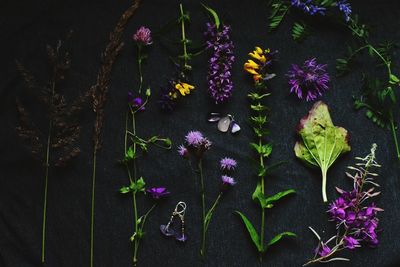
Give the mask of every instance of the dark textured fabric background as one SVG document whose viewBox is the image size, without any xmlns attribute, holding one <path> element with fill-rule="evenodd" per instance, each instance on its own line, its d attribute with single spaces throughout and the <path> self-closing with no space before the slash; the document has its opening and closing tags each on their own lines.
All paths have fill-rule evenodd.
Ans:
<svg viewBox="0 0 400 267">
<path fill-rule="evenodd" d="M 294 158 L 293 147 L 296 139 L 295 128 L 300 118 L 306 114 L 313 104 L 297 100 L 289 91 L 285 74 L 291 63 L 300 63 L 311 57 L 317 57 L 319 62 L 327 63 L 332 79 L 329 91 L 321 98 L 329 105 L 334 123 L 348 129 L 351 135 L 352 151 L 337 161 L 328 173 L 328 196 L 330 200 L 336 197 L 334 185 L 347 189 L 353 184 L 344 176 L 345 166 L 354 163 L 353 157 L 368 154 L 372 141 L 378 144 L 377 159 L 383 165 L 378 181 L 382 186 L 378 204 L 386 210 L 381 215 L 380 245 L 377 249 L 364 248 L 343 255 L 351 258 L 351 263 L 333 264 L 328 266 L 399 266 L 400 233 L 398 228 L 400 215 L 399 193 L 400 189 L 399 164 L 396 160 L 390 132 L 375 127 L 362 112 L 353 111 L 352 97 L 360 88 L 362 71 L 375 71 L 365 55 L 351 74 L 342 78 L 335 78 L 335 59 L 344 53 L 350 35 L 333 24 L 319 22 L 312 36 L 300 45 L 292 41 L 290 34 L 291 19 L 286 20 L 276 33 L 270 34 L 266 29 L 268 12 L 264 1 L 224 1 L 204 1 L 217 10 L 224 22 L 231 25 L 236 57 L 233 73 L 235 86 L 233 98 L 224 106 L 214 106 L 208 97 L 206 79 L 208 54 L 201 55 L 193 61 L 193 81 L 197 88 L 193 94 L 183 99 L 173 114 L 160 113 L 156 100 L 159 94 L 159 89 L 172 74 L 173 68 L 168 59 L 168 50 L 156 40 L 148 52 L 149 57 L 144 66 L 144 77 L 153 89 L 153 97 L 146 111 L 137 118 L 138 134 L 145 137 L 156 134 L 171 137 L 175 149 L 168 151 L 152 148 L 146 157 L 139 161 L 139 173 L 145 177 L 149 185 L 165 185 L 172 193 L 151 215 L 146 226 L 146 234 L 139 251 L 139 266 L 259 266 L 258 257 L 242 223 L 232 212 L 237 209 L 246 213 L 258 230 L 260 221 L 260 210 L 250 198 L 258 180 L 252 174 L 249 143 L 254 138 L 246 122 L 249 112 L 246 96 L 252 85 L 248 75 L 241 70 L 248 53 L 256 45 L 280 50 L 280 59 L 274 68 L 278 76 L 270 83 L 273 94 L 267 101 L 272 110 L 269 124 L 274 150 L 269 163 L 286 159 L 288 163 L 266 179 L 266 191 L 270 194 L 288 188 L 297 189 L 297 195 L 289 197 L 267 212 L 266 227 L 267 239 L 283 231 L 292 231 L 298 234 L 297 239 L 287 239 L 267 252 L 262 266 L 299 266 L 311 257 L 317 241 L 307 227 L 312 226 L 326 239 L 335 233 L 326 213 L 327 205 L 322 203 L 320 191 L 321 183 L 320 173 L 309 169 Z M 0 72 L 0 133 L 0 267 L 28 267 L 39 266 L 40 253 L 44 170 L 35 162 L 16 136 L 17 115 L 15 105 L 15 95 L 24 95 L 22 82 L 16 71 L 14 60 L 19 59 L 40 78 L 46 78 L 45 43 L 53 44 L 71 28 L 75 32 L 69 44 L 73 64 L 65 85 L 68 97 L 86 90 L 95 81 L 100 61 L 99 56 L 105 47 L 109 32 L 129 3 L 121 0 L 95 1 L 18 1 L 0 2 L 1 57 Z M 131 197 L 118 195 L 117 190 L 128 182 L 123 169 L 116 164 L 123 154 L 123 130 L 127 90 L 134 90 L 137 83 L 136 51 L 130 37 L 141 24 L 156 29 L 178 15 L 178 1 L 149 0 L 144 2 L 128 25 L 124 38 L 126 44 L 114 68 L 104 123 L 104 148 L 99 154 L 96 199 L 95 230 L 95 266 L 131 266 L 132 249 L 129 239 L 132 233 Z M 49 182 L 46 254 L 48 267 L 89 266 L 89 246 L 92 114 L 87 110 L 82 119 L 83 130 L 81 142 L 82 154 L 65 169 L 51 170 Z M 213 218 L 207 236 L 207 258 L 203 264 L 199 256 L 201 217 L 198 193 L 189 165 L 177 155 L 175 147 L 183 141 L 184 134 L 191 129 L 202 130 L 213 142 L 213 146 L 206 156 L 205 165 L 207 200 L 209 204 L 217 195 L 220 181 L 217 161 L 223 156 L 232 156 L 240 162 L 236 175 L 238 184 L 224 197 Z M 373 26 L 371 37 L 373 44 L 387 39 L 399 41 L 400 4 L 397 0 L 369 1 L 352 1 L 354 11 L 367 23 Z M 182 246 L 159 235 L 159 224 L 166 223 L 177 201 L 185 201 L 188 207 L 186 220 L 189 240 Z M 215 125 L 206 122 L 206 114 L 212 110 L 232 113 L 244 129 L 236 136 L 218 132 Z M 198 43 L 202 42 L 207 16 L 198 1 L 184 1 L 184 6 L 191 14 L 192 23 L 187 31 L 188 37 Z M 152 203 L 145 198 L 139 198 L 141 212 Z M 396 55 L 394 64 L 400 67 L 400 56 Z M 179 28 L 170 37 L 178 38 Z"/>
</svg>

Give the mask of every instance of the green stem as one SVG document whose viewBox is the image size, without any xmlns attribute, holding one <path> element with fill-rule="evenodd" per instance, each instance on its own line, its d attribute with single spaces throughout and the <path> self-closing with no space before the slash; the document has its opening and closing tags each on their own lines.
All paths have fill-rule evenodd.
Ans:
<svg viewBox="0 0 400 267">
<path fill-rule="evenodd" d="M 142 49 L 142 45 L 138 44 L 138 67 L 140 83 L 139 84 L 139 95 L 141 92 L 143 82 L 142 65 L 142 57 L 141 53 Z"/>
<path fill-rule="evenodd" d="M 326 191 L 327 174 L 327 169 L 322 169 L 322 192 L 323 202 L 327 202 L 328 201 Z"/>
<path fill-rule="evenodd" d="M 201 193 L 201 198 L 202 204 L 201 202 L 202 208 L 202 235 L 201 248 L 200 253 L 203 258 L 205 255 L 205 244 L 206 234 L 205 215 L 205 194 L 204 181 L 202 165 L 202 159 L 200 159 L 198 165 L 199 173 L 200 173 Z"/>
<path fill-rule="evenodd" d="M 93 267 L 94 251 L 94 220 L 95 200 L 95 194 L 96 174 L 96 158 L 97 150 L 98 149 L 94 148 L 93 155 L 93 160 L 92 179 L 92 183 L 91 202 L 91 217 L 90 236 L 90 266 Z"/>
<path fill-rule="evenodd" d="M 136 193 L 137 192 L 133 191 L 133 205 L 134 213 L 135 229 L 135 233 L 137 236 L 139 230 L 138 215 L 137 206 Z M 137 256 L 139 244 L 139 237 L 138 237 L 134 239 L 134 249 L 133 262 L 134 266 L 136 266 L 138 261 Z M 134 157 L 133 162 L 133 182 L 136 182 L 137 178 L 137 176 L 136 159 Z M 135 113 L 132 112 L 132 131 L 135 136 L 136 134 L 136 126 Z M 133 144 L 133 150 L 136 158 L 136 154 L 137 146 L 135 142 Z"/>
<path fill-rule="evenodd" d="M 45 261 L 45 246 L 46 228 L 46 224 L 47 204 L 48 186 L 49 166 L 49 159 L 50 149 L 51 139 L 52 123 L 50 120 L 49 126 L 49 130 L 47 142 L 46 156 L 45 171 L 45 177 L 44 198 L 43 209 L 42 230 L 42 245 L 41 258 L 41 262 L 44 263 Z"/>
<path fill-rule="evenodd" d="M 260 239 L 260 247 L 264 248 L 264 244 L 265 226 L 265 209 L 263 208 L 261 208 L 261 220 Z M 261 189 L 262 195 L 265 195 L 265 180 L 264 176 L 262 176 L 260 177 Z M 263 169 L 264 167 L 264 159 L 262 155 L 261 154 L 259 158 L 260 162 L 260 165 Z M 260 136 L 259 141 L 259 145 L 261 148 L 262 144 L 262 139 Z M 260 262 L 262 262 L 262 252 L 260 252 L 259 257 Z"/>
<path fill-rule="evenodd" d="M 185 15 L 183 10 L 183 6 L 184 5 L 180 4 L 181 26 L 181 30 L 182 40 L 181 40 L 183 44 L 183 51 L 184 67 L 185 69 L 189 67 L 187 63 L 188 56 L 187 53 L 187 41 L 185 33 Z"/>
<path fill-rule="evenodd" d="M 394 120 L 392 115 L 391 114 L 390 123 L 391 127 L 391 131 L 393 136 L 394 141 L 397 155 L 398 159 L 399 161 L 400 159 L 400 151 L 397 137 L 396 128 L 394 124 Z"/>
<path fill-rule="evenodd" d="M 212 215 L 214 211 L 219 203 L 221 196 L 222 198 L 223 192 L 221 191 L 218 196 L 214 202 L 212 206 L 207 213 L 206 217 L 206 221 L 204 222 L 205 224 L 205 231 L 207 232 L 209 224 L 211 220 Z"/>
</svg>

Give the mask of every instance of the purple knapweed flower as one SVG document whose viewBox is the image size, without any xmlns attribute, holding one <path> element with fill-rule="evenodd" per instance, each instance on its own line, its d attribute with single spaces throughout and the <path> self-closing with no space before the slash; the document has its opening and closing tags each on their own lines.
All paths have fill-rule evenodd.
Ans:
<svg viewBox="0 0 400 267">
<path fill-rule="evenodd" d="M 206 38 L 208 39 L 206 43 L 207 49 L 212 50 L 212 55 L 209 61 L 209 69 L 207 78 L 210 96 L 214 99 L 215 103 L 219 104 L 224 102 L 231 97 L 233 88 L 232 73 L 232 68 L 235 58 L 233 52 L 234 46 L 229 36 L 231 28 L 223 24 L 222 29 L 218 30 L 215 24 L 207 23 L 207 29 L 205 33 Z"/>
<path fill-rule="evenodd" d="M 227 157 L 220 159 L 220 166 L 222 170 L 228 170 L 226 171 L 234 170 L 236 168 L 237 164 L 236 160 L 233 159 L 228 157 Z"/>
<path fill-rule="evenodd" d="M 330 80 L 329 76 L 326 70 L 327 64 L 317 64 L 316 60 L 317 59 L 313 58 L 309 60 L 306 60 L 301 68 L 298 64 L 292 64 L 292 69 L 288 72 L 287 76 L 289 77 L 289 84 L 291 87 L 290 92 L 296 94 L 299 99 L 306 99 L 306 101 L 310 101 L 315 100 L 318 96 L 322 96 L 324 91 L 328 90 L 328 83 Z"/>
<path fill-rule="evenodd" d="M 189 146 L 198 147 L 203 143 L 204 139 L 204 137 L 202 133 L 198 131 L 190 131 L 185 137 L 186 142 Z"/>
<path fill-rule="evenodd" d="M 189 152 L 187 148 L 183 145 L 179 145 L 181 146 L 178 146 L 178 154 L 183 157 L 187 157 L 189 156 Z"/>
<path fill-rule="evenodd" d="M 139 44 L 137 45 L 142 45 L 147 46 L 152 44 L 151 30 L 150 29 L 143 26 L 141 26 L 132 37 L 134 41 L 135 41 Z"/>
<path fill-rule="evenodd" d="M 170 193 L 166 188 L 162 187 L 152 187 L 154 188 L 147 189 L 146 192 L 154 199 L 159 199 L 170 194 Z"/>
<path fill-rule="evenodd" d="M 221 178 L 222 180 L 222 184 L 225 185 L 232 186 L 236 184 L 236 180 L 235 182 L 234 178 L 231 177 L 226 175 L 222 175 Z"/>
</svg>

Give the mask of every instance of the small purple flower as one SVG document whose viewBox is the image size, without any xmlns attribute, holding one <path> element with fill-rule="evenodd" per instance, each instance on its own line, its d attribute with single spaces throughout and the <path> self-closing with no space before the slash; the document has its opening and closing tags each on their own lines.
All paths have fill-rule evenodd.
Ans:
<svg viewBox="0 0 400 267">
<path fill-rule="evenodd" d="M 173 236 L 175 235 L 175 231 L 168 226 L 166 225 L 160 225 L 160 230 L 163 235 L 167 237 Z"/>
<path fill-rule="evenodd" d="M 180 145 L 178 148 L 178 154 L 183 157 L 187 157 L 189 156 L 189 152 L 187 148 L 184 145 Z"/>
<path fill-rule="evenodd" d="M 291 87 L 290 92 L 296 94 L 299 99 L 305 98 L 307 102 L 308 101 L 315 100 L 318 96 L 322 96 L 324 91 L 328 90 L 328 83 L 330 80 L 329 76 L 326 70 L 327 64 L 317 64 L 316 60 L 317 59 L 313 58 L 305 61 L 302 67 L 301 67 L 296 64 L 292 64 L 292 69 L 288 72 L 287 76 L 289 77 L 289 84 Z"/>
<path fill-rule="evenodd" d="M 336 4 L 341 12 L 344 14 L 346 22 L 348 22 L 350 20 L 350 16 L 352 12 L 351 5 L 346 1 L 348 0 L 341 0 L 336 3 Z"/>
<path fill-rule="evenodd" d="M 332 252 L 331 248 L 328 247 L 325 243 L 321 243 L 321 245 L 316 249 L 316 253 L 322 257 L 324 257 L 328 255 Z"/>
<path fill-rule="evenodd" d="M 134 41 L 135 41 L 140 45 L 142 45 L 147 46 L 152 44 L 151 30 L 150 29 L 143 26 L 141 26 L 132 37 Z"/>
<path fill-rule="evenodd" d="M 237 164 L 236 160 L 233 159 L 228 157 L 227 157 L 220 159 L 220 166 L 222 170 L 229 170 L 227 171 L 234 170 L 236 168 Z"/>
<path fill-rule="evenodd" d="M 162 187 L 152 187 L 154 188 L 147 189 L 146 192 L 150 194 L 152 198 L 157 199 L 159 199 L 165 196 L 170 194 L 170 193 L 166 188 Z"/>
<path fill-rule="evenodd" d="M 209 92 L 211 96 L 215 101 L 216 104 L 222 103 L 231 97 L 233 88 L 232 73 L 232 68 L 235 58 L 233 52 L 234 46 L 229 36 L 231 28 L 223 24 L 222 29 L 218 30 L 215 24 L 207 23 L 207 29 L 204 34 L 208 39 L 206 43 L 208 49 L 212 51 L 212 55 L 209 61 L 208 82 Z"/>
<path fill-rule="evenodd" d="M 184 233 L 178 233 L 180 234 L 176 234 L 175 238 L 177 241 L 184 242 L 187 240 L 187 235 Z"/>
<path fill-rule="evenodd" d="M 350 236 L 345 236 L 343 239 L 344 243 L 344 247 L 349 249 L 352 250 L 358 247 L 360 247 L 360 244 L 358 240 Z"/>
<path fill-rule="evenodd" d="M 190 131 L 185 137 L 186 143 L 190 146 L 197 147 L 201 146 L 205 139 L 202 133 L 198 131 Z"/>
<path fill-rule="evenodd" d="M 310 15 L 314 15 L 318 13 L 319 14 L 323 16 L 325 15 L 326 8 L 321 6 L 319 6 L 312 4 L 312 0 L 307 0 L 303 1 L 299 0 L 291 0 L 291 5 L 298 8 L 303 10 L 306 13 Z"/>
<path fill-rule="evenodd" d="M 131 107 L 136 108 L 141 108 L 138 110 L 145 110 L 145 107 L 143 106 L 143 102 L 142 98 L 138 97 L 135 97 L 132 92 L 128 92 L 128 103 Z"/>
<path fill-rule="evenodd" d="M 232 186 L 236 184 L 236 180 L 235 182 L 234 178 L 231 177 L 226 175 L 222 175 L 222 177 L 221 175 L 222 183 L 224 186 L 229 185 L 227 186 Z"/>
</svg>

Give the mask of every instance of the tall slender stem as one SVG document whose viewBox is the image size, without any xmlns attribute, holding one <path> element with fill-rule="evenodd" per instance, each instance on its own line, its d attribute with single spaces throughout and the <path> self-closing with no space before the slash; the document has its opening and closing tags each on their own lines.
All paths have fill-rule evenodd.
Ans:
<svg viewBox="0 0 400 267">
<path fill-rule="evenodd" d="M 262 206 L 261 211 L 261 220 L 260 239 L 260 243 L 261 247 L 264 247 L 264 243 L 265 227 L 265 210 Z M 265 194 L 265 180 L 264 176 L 261 176 L 260 179 L 261 187 L 261 191 L 264 196 Z M 262 155 L 260 155 L 260 165 L 263 169 L 264 167 L 264 159 Z M 259 145 L 261 148 L 262 144 L 262 139 L 260 136 L 259 141 Z M 261 263 L 262 261 L 262 253 L 260 251 L 259 259 Z"/>
<path fill-rule="evenodd" d="M 53 122 L 51 118 L 51 116 L 49 119 L 48 134 L 46 151 L 45 176 L 44 196 L 43 207 L 42 230 L 42 241 L 41 262 L 44 263 L 45 261 L 45 248 L 46 230 L 47 208 L 48 183 L 49 174 L 50 160 L 50 156 L 51 136 L 53 128 Z M 53 98 L 55 93 L 56 79 L 56 69 L 53 69 L 53 76 L 51 90 L 51 102 L 50 107 L 53 107 Z"/>
<path fill-rule="evenodd" d="M 95 195 L 96 175 L 96 165 L 97 161 L 96 159 L 97 153 L 97 149 L 95 146 L 93 153 L 93 161 L 92 178 L 91 207 L 91 218 L 90 237 L 90 266 L 93 267 L 94 263 L 93 261 L 94 259 L 94 221 L 95 201 Z"/>
<path fill-rule="evenodd" d="M 185 22 L 186 18 L 183 10 L 183 6 L 184 5 L 180 4 L 181 29 L 182 40 L 181 40 L 183 44 L 183 49 L 184 55 L 183 53 L 184 65 L 185 69 L 189 67 L 187 63 L 188 56 L 187 53 L 187 41 L 185 33 Z"/>
<path fill-rule="evenodd" d="M 397 153 L 398 160 L 400 160 L 400 151 L 397 137 L 396 128 L 394 124 L 394 120 L 392 114 L 390 120 L 391 130 L 393 137 L 396 149 L 396 153 Z"/>
<path fill-rule="evenodd" d="M 139 226 L 138 218 L 137 203 L 136 195 L 136 191 L 133 191 L 133 207 L 134 211 L 135 229 L 135 234 L 138 235 Z M 133 182 L 137 182 L 137 179 L 136 156 L 137 148 L 136 142 L 133 142 L 133 150 L 134 154 L 133 165 Z M 138 261 L 137 256 L 139 245 L 140 236 L 136 236 L 134 240 L 134 250 L 133 261 L 133 265 L 136 266 Z M 131 111 L 132 121 L 132 131 L 135 136 L 136 134 L 136 126 L 135 113 Z"/>
<path fill-rule="evenodd" d="M 142 49 L 142 45 L 140 44 L 137 45 L 138 49 L 138 64 L 139 80 L 139 95 L 141 92 L 143 82 L 142 65 L 142 54 L 141 56 Z"/>
<path fill-rule="evenodd" d="M 201 248 L 200 253 L 203 258 L 205 255 L 205 246 L 206 234 L 205 215 L 205 192 L 203 172 L 202 165 L 202 159 L 200 159 L 198 165 L 198 167 L 200 175 L 201 195 L 202 215 L 202 235 Z"/>
<path fill-rule="evenodd" d="M 45 261 L 45 249 L 46 229 L 46 223 L 47 205 L 48 185 L 49 169 L 49 165 L 51 137 L 52 126 L 52 122 L 50 119 L 49 126 L 49 131 L 48 135 L 46 153 L 45 174 L 44 198 L 43 207 L 42 231 L 42 245 L 41 258 L 41 262 L 44 263 Z"/>
</svg>

